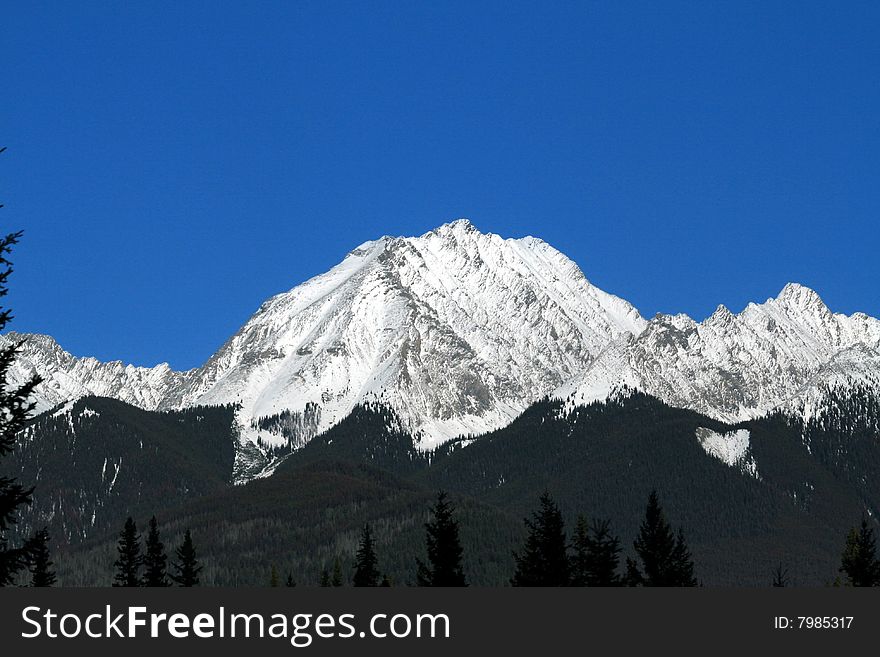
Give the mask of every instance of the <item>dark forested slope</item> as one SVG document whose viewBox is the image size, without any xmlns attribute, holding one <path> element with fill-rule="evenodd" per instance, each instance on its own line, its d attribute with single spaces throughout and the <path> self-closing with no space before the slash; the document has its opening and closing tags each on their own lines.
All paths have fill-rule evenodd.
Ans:
<svg viewBox="0 0 880 657">
<path fill-rule="evenodd" d="M 230 484 L 235 439 L 230 430 L 232 409 L 197 409 L 180 413 L 147 413 L 110 400 L 87 399 L 77 413 L 40 416 L 20 449 L 21 479 L 38 483 L 34 515 L 64 532 L 58 566 L 64 583 L 108 584 L 115 532 L 128 512 L 142 523 L 155 512 L 171 545 L 190 527 L 205 561 L 205 584 L 266 584 L 272 567 L 308 585 L 337 559 L 348 573 L 363 522 L 373 525 L 381 569 L 400 585 L 415 582 L 415 558 L 424 556 L 424 523 L 437 489 L 446 489 L 459 509 L 468 579 L 474 584 L 503 585 L 513 570 L 512 553 L 524 536 L 522 518 L 533 510 L 541 493 L 550 491 L 571 527 L 578 514 L 608 519 L 629 553 L 650 491 L 657 490 L 671 524 L 682 527 L 694 554 L 698 579 L 706 585 L 769 585 L 775 566 L 784 563 L 794 584 L 821 585 L 835 580 L 845 533 L 865 515 L 874 525 L 878 516 L 880 459 L 875 398 L 867 389 L 840 394 L 830 391 L 824 409 L 807 422 L 780 415 L 730 426 L 636 393 L 615 401 L 574 408 L 550 399 L 534 405 L 508 427 L 480 437 L 455 440 L 432 452 L 421 452 L 392 412 L 378 405 L 358 406 L 347 419 L 283 459 L 273 475 L 238 487 Z M 112 487 L 107 478 L 123 463 Z"/>
</svg>

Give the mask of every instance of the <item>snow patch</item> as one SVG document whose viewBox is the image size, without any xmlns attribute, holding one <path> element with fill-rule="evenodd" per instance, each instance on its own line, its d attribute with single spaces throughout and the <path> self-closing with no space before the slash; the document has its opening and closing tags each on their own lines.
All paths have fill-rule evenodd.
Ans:
<svg viewBox="0 0 880 657">
<path fill-rule="evenodd" d="M 122 465 L 122 458 L 121 456 L 118 463 L 114 465 L 114 472 L 112 480 L 109 486 L 108 493 L 112 492 Z"/>
<path fill-rule="evenodd" d="M 57 418 L 69 413 L 73 407 L 75 400 L 72 400 L 65 403 L 52 414 L 52 418 Z"/>
<path fill-rule="evenodd" d="M 706 428 L 700 427 L 696 429 L 696 436 L 701 446 L 707 454 L 721 461 L 731 467 L 737 467 L 751 476 L 757 478 L 757 467 L 754 459 L 750 452 L 750 431 L 742 429 L 724 433 L 718 433 Z"/>
</svg>

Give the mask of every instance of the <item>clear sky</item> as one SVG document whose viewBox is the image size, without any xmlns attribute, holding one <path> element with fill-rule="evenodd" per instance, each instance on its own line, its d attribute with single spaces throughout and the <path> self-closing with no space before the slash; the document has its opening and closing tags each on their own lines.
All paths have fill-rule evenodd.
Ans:
<svg viewBox="0 0 880 657">
<path fill-rule="evenodd" d="M 0 144 L 9 148 L 0 158 L 0 228 L 26 230 L 8 300 L 17 316 L 10 329 L 50 333 L 70 352 L 149 365 L 165 360 L 178 369 L 200 365 L 267 298 L 333 266 L 355 245 L 383 234 L 419 234 L 457 217 L 469 217 L 482 231 L 542 237 L 574 259 L 593 283 L 634 303 L 648 318 L 657 312 L 686 312 L 701 320 L 721 302 L 738 312 L 750 300 L 764 301 L 792 279 L 815 288 L 834 311 L 880 313 L 880 2 L 865 2 L 449 2 L 322 2 L 7 3 L 0 26 Z"/>
</svg>

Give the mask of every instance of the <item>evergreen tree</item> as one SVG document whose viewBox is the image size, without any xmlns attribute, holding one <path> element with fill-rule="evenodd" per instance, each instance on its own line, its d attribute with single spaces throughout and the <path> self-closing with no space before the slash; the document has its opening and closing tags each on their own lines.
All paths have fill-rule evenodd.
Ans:
<svg viewBox="0 0 880 657">
<path fill-rule="evenodd" d="M 292 573 L 288 573 L 288 575 L 285 584 L 286 587 L 296 587 L 296 583 L 293 577 Z"/>
<path fill-rule="evenodd" d="M 779 563 L 775 571 L 773 579 L 772 586 L 776 588 L 782 588 L 788 586 L 788 571 L 784 568 L 782 563 Z"/>
<path fill-rule="evenodd" d="M 382 577 L 381 584 L 380 582 L 380 587 L 390 587 L 392 586 L 391 581 L 388 575 L 385 573 Z"/>
<path fill-rule="evenodd" d="M 52 569 L 53 563 L 50 559 L 50 554 L 48 546 L 49 538 L 49 533 L 47 528 L 37 532 L 31 540 L 31 551 L 29 568 L 31 575 L 31 586 L 36 587 L 52 587 L 56 582 L 56 575 Z"/>
<path fill-rule="evenodd" d="M 609 521 L 595 521 L 589 525 L 584 517 L 580 516 L 577 522 L 572 546 L 574 554 L 571 560 L 572 578 L 572 586 L 620 586 L 620 577 L 617 572 L 619 565 L 621 548 L 619 539 L 611 534 Z"/>
<path fill-rule="evenodd" d="M 160 539 L 157 520 L 154 515 L 150 521 L 143 560 L 144 570 L 142 585 L 146 587 L 163 587 L 170 586 L 167 574 L 167 556 L 165 552 L 164 545 Z"/>
<path fill-rule="evenodd" d="M 524 520 L 529 532 L 522 554 L 513 553 L 517 568 L 510 583 L 514 586 L 567 586 L 570 582 L 570 567 L 567 554 L 567 544 L 562 513 L 546 491 L 540 498 L 540 509 L 533 514 L 532 520 Z"/>
<path fill-rule="evenodd" d="M 325 568 L 321 570 L 320 581 L 320 587 L 331 587 L 331 581 L 329 571 Z"/>
<path fill-rule="evenodd" d="M 199 582 L 199 574 L 203 568 L 198 562 L 196 551 L 194 547 L 190 530 L 187 528 L 182 544 L 176 550 L 175 554 L 177 559 L 172 565 L 175 572 L 169 577 L 181 587 L 191 587 L 198 586 Z"/>
<path fill-rule="evenodd" d="M 426 546 L 428 557 L 428 564 L 418 560 L 417 582 L 419 586 L 451 586 L 456 587 L 467 586 L 462 566 L 463 551 L 460 543 L 458 522 L 454 517 L 454 507 L 447 499 L 447 494 L 441 490 L 438 494 L 437 502 L 433 509 L 433 519 L 425 524 L 426 532 Z"/>
<path fill-rule="evenodd" d="M 681 530 L 676 535 L 667 521 L 660 505 L 656 491 L 651 491 L 644 519 L 641 525 L 639 535 L 634 543 L 635 550 L 642 565 L 631 559 L 627 559 L 627 581 L 632 586 L 696 586 L 697 582 L 694 576 L 694 565 Z"/>
<path fill-rule="evenodd" d="M 114 587 L 137 587 L 140 583 L 139 573 L 143 560 L 141 553 L 140 536 L 137 531 L 136 524 L 132 518 L 128 517 L 120 534 L 117 549 L 119 557 L 114 564 L 116 571 L 113 584 Z"/>
<path fill-rule="evenodd" d="M 344 583 L 341 562 L 338 556 L 334 561 L 333 573 L 332 574 L 331 585 L 334 587 L 342 587 Z"/>
<path fill-rule="evenodd" d="M 22 429 L 35 405 L 27 400 L 42 379 L 35 375 L 22 386 L 11 388 L 8 380 L 11 367 L 22 346 L 20 342 L 0 349 L 0 457 L 6 456 L 13 450 L 18 432 Z M 33 542 L 29 541 L 18 547 L 12 545 L 7 534 L 16 522 L 20 507 L 31 504 L 33 489 L 24 487 L 11 477 L 0 475 L 0 587 L 12 584 L 17 573 L 29 563 Z M 11 263 L 7 258 L 13 246 L 19 242 L 22 232 L 8 234 L 0 240 L 0 299 L 8 294 L 6 283 L 12 271 Z M 0 332 L 12 318 L 11 311 L 0 306 Z"/>
<path fill-rule="evenodd" d="M 379 585 L 380 574 L 378 570 L 378 561 L 375 553 L 373 540 L 369 524 L 365 524 L 363 528 L 359 545 L 356 555 L 355 568 L 355 572 L 353 578 L 353 585 L 357 587 L 375 587 Z"/>
<path fill-rule="evenodd" d="M 875 540 L 873 530 L 869 525 L 867 519 L 863 519 L 860 527 L 851 529 L 847 537 L 841 560 L 840 572 L 845 574 L 847 584 L 854 587 L 863 587 L 880 586 L 880 562 L 877 557 Z"/>
<path fill-rule="evenodd" d="M 270 575 L 269 586 L 274 588 L 275 587 L 279 587 L 279 577 L 278 572 L 276 567 L 273 563 L 270 568 Z"/>
</svg>

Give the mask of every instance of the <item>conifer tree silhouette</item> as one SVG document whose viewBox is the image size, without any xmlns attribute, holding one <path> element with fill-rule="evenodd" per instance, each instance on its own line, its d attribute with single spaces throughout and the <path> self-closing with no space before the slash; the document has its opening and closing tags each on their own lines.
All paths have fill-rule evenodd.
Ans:
<svg viewBox="0 0 880 657">
<path fill-rule="evenodd" d="M 30 395 L 42 379 L 38 376 L 32 376 L 25 384 L 11 388 L 9 375 L 12 365 L 22 346 L 22 341 L 0 349 L 0 457 L 10 454 L 15 444 L 17 435 L 23 428 L 35 404 L 29 401 Z M 33 488 L 26 488 L 14 478 L 0 474 L 0 587 L 12 584 L 18 572 L 27 566 L 31 557 L 32 541 L 26 541 L 20 546 L 13 546 L 8 535 L 20 512 L 21 507 L 31 505 Z M 23 233 L 19 231 L 0 238 L 0 299 L 8 294 L 7 282 L 13 270 L 8 255 Z M 11 311 L 0 306 L 0 332 L 4 329 L 12 318 Z"/>
<path fill-rule="evenodd" d="M 698 585 L 694 573 L 694 565 L 681 530 L 676 534 L 667 521 L 661 507 L 656 491 L 652 491 L 649 497 L 644 519 L 641 525 L 639 534 L 633 545 L 641 563 L 631 559 L 627 559 L 627 583 L 632 586 L 671 587 L 688 587 Z"/>
<path fill-rule="evenodd" d="M 540 498 L 538 511 L 534 512 L 531 520 L 524 521 L 528 529 L 528 534 L 522 553 L 514 553 L 516 568 L 511 584 L 515 586 L 567 586 L 570 582 L 570 566 L 567 554 L 567 543 L 562 514 L 550 495 L 546 491 Z"/>
<path fill-rule="evenodd" d="M 31 586 L 36 587 L 52 587 L 57 581 L 56 574 L 52 569 L 53 563 L 50 559 L 50 554 L 48 546 L 49 538 L 49 534 L 48 530 L 44 528 L 36 533 L 31 540 L 32 551 L 31 551 L 29 569 L 31 573 Z"/>
<path fill-rule="evenodd" d="M 873 530 L 869 525 L 867 519 L 863 518 L 860 527 L 855 527 L 851 529 L 847 536 L 839 570 L 845 575 L 847 585 L 855 587 L 865 587 L 880 586 L 880 562 L 877 557 L 876 550 L 876 542 Z"/>
<path fill-rule="evenodd" d="M 611 534 L 609 520 L 600 521 L 596 520 L 588 524 L 585 517 L 579 516 L 572 544 L 574 554 L 571 560 L 573 586 L 619 586 L 622 581 L 618 572 L 621 548 L 619 539 Z"/>
<path fill-rule="evenodd" d="M 375 553 L 374 544 L 371 531 L 369 524 L 365 524 L 363 528 L 356 556 L 355 569 L 352 582 L 355 587 L 375 587 L 379 585 L 380 575 L 378 568 L 378 560 Z"/>
<path fill-rule="evenodd" d="M 165 587 L 170 586 L 167 574 L 167 556 L 165 552 L 164 545 L 160 539 L 157 519 L 154 515 L 149 522 L 149 528 L 146 540 L 143 561 L 144 569 L 142 585 L 146 587 Z"/>
<path fill-rule="evenodd" d="M 190 530 L 187 529 L 182 543 L 176 550 L 176 560 L 172 565 L 174 572 L 170 577 L 176 583 L 181 587 L 194 587 L 199 585 L 199 574 L 203 568 L 198 561 Z"/>
<path fill-rule="evenodd" d="M 417 559 L 417 582 L 419 586 L 447 586 L 454 587 L 467 586 L 462 564 L 463 549 L 460 542 L 458 521 L 454 517 L 455 508 L 448 500 L 446 492 L 441 490 L 438 494 L 437 501 L 432 510 L 433 519 L 425 524 L 426 532 L 426 547 L 428 558 L 427 564 Z"/>
<path fill-rule="evenodd" d="M 136 587 L 141 584 L 139 574 L 143 559 L 141 553 L 140 536 L 137 531 L 136 524 L 132 517 L 128 517 L 123 529 L 120 533 L 117 547 L 118 558 L 114 564 L 116 571 L 113 583 L 113 587 Z"/>
</svg>

